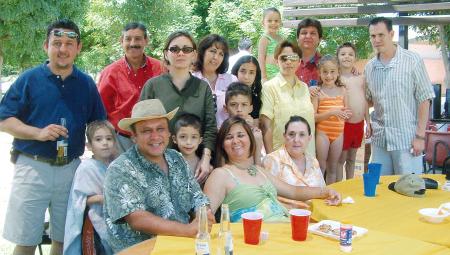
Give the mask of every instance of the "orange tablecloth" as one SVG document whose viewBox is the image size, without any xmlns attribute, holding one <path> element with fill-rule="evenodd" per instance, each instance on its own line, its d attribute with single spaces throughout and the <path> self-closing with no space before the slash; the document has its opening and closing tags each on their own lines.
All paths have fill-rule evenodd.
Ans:
<svg viewBox="0 0 450 255">
<path fill-rule="evenodd" d="M 291 234 L 290 224 L 284 223 L 277 224 L 271 223 L 263 223 L 263 231 L 269 232 L 269 239 L 260 245 L 248 245 L 243 242 L 243 231 L 241 223 L 233 223 L 232 230 L 234 242 L 234 254 L 244 255 L 249 254 L 253 255 L 258 254 L 258 255 L 311 254 L 341 254 L 338 241 L 326 238 L 309 233 L 306 241 L 302 242 L 292 241 Z M 369 229 L 367 234 L 353 241 L 353 249 L 352 254 L 426 254 L 450 254 L 450 249 L 445 247 L 405 237 L 380 232 Z M 195 242 L 193 238 L 186 238 L 163 236 L 158 236 L 156 242 L 152 255 L 183 254 L 195 254 L 194 246 Z M 211 254 L 216 254 L 218 224 L 213 226 L 212 235 L 212 247 Z"/>
<path fill-rule="evenodd" d="M 445 219 L 444 223 L 436 224 L 428 223 L 423 220 L 418 212 L 419 209 L 432 207 L 437 208 L 441 203 L 450 202 L 450 192 L 441 190 L 427 190 L 424 198 L 407 197 L 399 194 L 388 189 L 388 185 L 392 182 L 398 180 L 399 176 L 382 176 L 376 191 L 377 196 L 372 198 L 363 196 L 363 179 L 359 178 L 341 182 L 329 186 L 340 192 L 344 198 L 350 196 L 355 200 L 355 204 L 344 204 L 338 207 L 330 206 L 326 206 L 322 200 L 313 200 L 312 205 L 313 211 L 312 218 L 318 221 L 326 219 L 330 219 L 340 221 L 345 220 L 351 222 L 352 224 L 366 228 L 370 231 L 379 231 L 403 236 L 436 244 L 450 247 L 450 218 Z M 445 180 L 444 175 L 425 175 L 436 180 L 443 184 Z"/>
</svg>

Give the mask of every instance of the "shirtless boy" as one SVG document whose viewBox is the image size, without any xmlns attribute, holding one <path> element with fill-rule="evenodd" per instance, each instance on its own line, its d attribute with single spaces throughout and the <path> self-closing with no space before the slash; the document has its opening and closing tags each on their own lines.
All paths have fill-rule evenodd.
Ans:
<svg viewBox="0 0 450 255">
<path fill-rule="evenodd" d="M 367 124 L 366 131 L 366 137 L 369 137 L 371 133 L 371 129 L 369 119 L 368 106 L 365 95 L 365 79 L 363 75 L 355 74 L 353 71 L 356 60 L 356 48 L 350 43 L 345 43 L 337 49 L 337 55 L 340 67 L 341 81 L 346 85 L 346 89 L 348 101 L 348 107 L 352 112 L 352 117 L 345 121 L 343 149 L 338 165 L 338 169 L 342 169 L 345 162 L 346 179 L 350 179 L 354 177 L 354 172 L 356 156 L 357 151 L 361 144 L 364 135 L 364 118 Z M 337 176 L 338 181 L 342 179 L 342 171 L 338 171 Z"/>
</svg>

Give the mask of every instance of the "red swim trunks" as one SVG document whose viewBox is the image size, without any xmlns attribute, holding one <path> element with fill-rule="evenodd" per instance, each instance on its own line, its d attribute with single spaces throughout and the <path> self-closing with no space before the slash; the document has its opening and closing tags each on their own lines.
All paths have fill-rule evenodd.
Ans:
<svg viewBox="0 0 450 255">
<path fill-rule="evenodd" d="M 361 145 L 364 133 L 364 120 L 358 123 L 351 123 L 345 122 L 344 129 L 344 135 L 343 150 L 347 150 L 353 148 L 358 149 Z"/>
</svg>

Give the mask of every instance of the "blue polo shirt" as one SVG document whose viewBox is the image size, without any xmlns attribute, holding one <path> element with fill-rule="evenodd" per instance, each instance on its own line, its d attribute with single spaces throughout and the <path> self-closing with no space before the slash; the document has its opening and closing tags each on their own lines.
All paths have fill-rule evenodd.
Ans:
<svg viewBox="0 0 450 255">
<path fill-rule="evenodd" d="M 69 160 L 76 158 L 83 154 L 85 145 L 85 132 L 86 124 L 99 119 L 103 120 L 106 119 L 106 114 L 94 81 L 91 77 L 79 70 L 74 65 L 72 74 L 62 80 L 60 76 L 53 74 L 46 63 L 28 70 L 19 76 L 1 100 L 0 107 L 0 121 L 12 117 L 16 117 L 25 124 L 39 128 L 43 128 L 51 124 L 60 124 L 60 119 L 65 117 L 69 136 L 68 141 L 68 154 Z M 57 154 L 55 141 L 48 141 L 44 142 L 33 140 L 24 140 L 15 138 L 12 147 L 19 151 L 51 159 L 55 159 Z"/>
</svg>

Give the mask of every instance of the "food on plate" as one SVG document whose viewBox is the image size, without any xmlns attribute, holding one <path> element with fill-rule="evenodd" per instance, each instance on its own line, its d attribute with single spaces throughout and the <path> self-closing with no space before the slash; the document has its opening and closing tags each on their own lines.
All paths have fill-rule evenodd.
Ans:
<svg viewBox="0 0 450 255">
<path fill-rule="evenodd" d="M 340 230 L 341 229 L 337 228 L 332 230 L 332 234 L 333 234 L 337 236 L 341 235 L 340 234 Z"/>
<path fill-rule="evenodd" d="M 318 231 L 329 234 L 334 234 L 332 235 L 339 236 L 340 234 L 340 228 L 337 228 L 333 229 L 331 225 L 327 224 L 322 224 L 318 226 Z M 352 231 L 352 235 L 355 236 L 357 235 L 357 231 L 353 230 Z"/>
<path fill-rule="evenodd" d="M 322 224 L 318 227 L 319 231 L 326 233 L 330 232 L 332 228 L 331 225 L 327 224 Z"/>
</svg>

